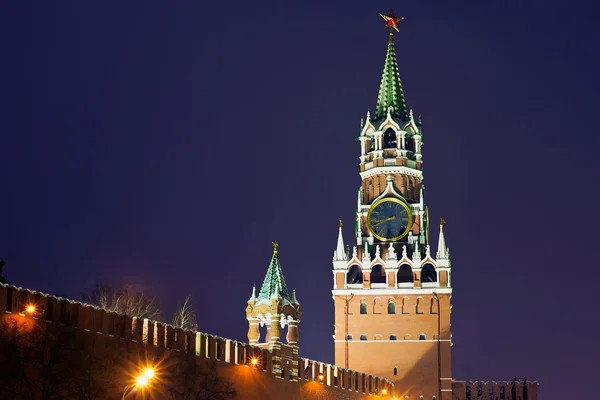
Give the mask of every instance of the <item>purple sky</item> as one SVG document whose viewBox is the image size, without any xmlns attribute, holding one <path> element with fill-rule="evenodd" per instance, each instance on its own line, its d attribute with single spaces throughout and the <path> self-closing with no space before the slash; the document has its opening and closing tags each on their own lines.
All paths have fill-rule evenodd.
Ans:
<svg viewBox="0 0 600 400">
<path fill-rule="evenodd" d="M 358 185 L 359 124 L 368 109 L 374 110 L 388 39 L 378 14 L 392 8 L 405 18 L 395 40 L 407 104 L 423 116 L 425 195 L 432 221 L 443 217 L 453 265 L 453 376 L 458 379 L 508 380 L 517 377 L 540 380 L 543 400 L 586 398 L 597 392 L 598 326 L 597 262 L 600 191 L 596 180 L 600 171 L 598 121 L 599 96 L 597 7 L 594 2 L 540 1 L 383 2 L 379 1 L 159 2 L 136 2 L 3 2 L 0 6 L 0 59 L 0 256 L 6 260 L 5 274 L 12 284 L 80 299 L 80 292 L 97 282 L 136 284 L 159 297 L 168 314 L 190 292 L 198 310 L 200 331 L 246 341 L 245 308 L 253 283 L 261 283 L 272 253 L 271 241 L 277 240 L 288 287 L 295 288 L 304 312 L 299 334 L 301 356 L 333 362 L 332 254 L 336 243 L 338 218 L 346 221 L 345 240 L 350 244 Z M 437 226 L 431 233 L 437 243 Z"/>
</svg>

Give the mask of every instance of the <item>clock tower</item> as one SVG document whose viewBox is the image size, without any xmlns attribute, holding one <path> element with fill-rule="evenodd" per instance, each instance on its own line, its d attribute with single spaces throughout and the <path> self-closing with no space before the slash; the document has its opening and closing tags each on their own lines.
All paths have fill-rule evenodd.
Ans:
<svg viewBox="0 0 600 400">
<path fill-rule="evenodd" d="M 382 78 L 374 114 L 367 113 L 359 134 L 360 150 L 359 169 L 362 183 L 358 193 L 354 232 L 356 244 L 351 250 L 345 249 L 341 221 L 337 245 L 333 259 L 334 286 L 332 291 L 335 309 L 335 362 L 338 366 L 387 378 L 394 382 L 396 395 L 403 398 L 452 400 L 451 366 L 450 362 L 451 344 L 450 318 L 451 308 L 451 267 L 441 219 L 437 250 L 434 257 L 430 246 L 428 209 L 424 200 L 422 147 L 423 143 L 422 123 L 406 105 L 393 40 L 392 28 L 397 30 L 396 23 L 401 20 L 391 12 L 387 15 L 382 15 L 390 32 Z"/>
</svg>

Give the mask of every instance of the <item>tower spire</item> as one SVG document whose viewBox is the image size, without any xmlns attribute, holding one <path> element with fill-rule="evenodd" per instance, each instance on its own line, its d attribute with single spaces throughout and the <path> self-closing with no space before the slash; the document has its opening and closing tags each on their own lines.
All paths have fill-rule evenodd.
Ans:
<svg viewBox="0 0 600 400">
<path fill-rule="evenodd" d="M 278 256 L 278 243 L 273 241 L 273 255 L 259 293 L 256 299 L 259 301 L 263 299 L 270 299 L 273 294 L 277 293 L 278 296 L 288 300 L 290 300 L 290 296 L 288 292 Z"/>
<path fill-rule="evenodd" d="M 440 218 L 440 228 L 438 244 L 438 248 L 436 258 L 441 259 L 447 259 L 449 256 L 449 250 L 446 245 L 445 238 L 443 230 L 443 226 L 446 222 L 444 220 Z"/>
<path fill-rule="evenodd" d="M 343 224 L 341 219 L 339 222 L 339 230 L 337 244 L 336 250 L 334 256 L 334 260 L 339 261 L 346 260 L 347 256 L 345 251 L 343 238 L 342 231 Z"/>
<path fill-rule="evenodd" d="M 392 115 L 400 118 L 404 121 L 408 121 L 408 114 L 401 82 L 395 50 L 394 46 L 392 29 L 398 30 L 396 24 L 404 17 L 396 17 L 391 9 L 388 15 L 379 14 L 386 22 L 385 27 L 390 29 L 388 45 L 386 56 L 377 103 L 375 114 L 375 119 L 384 118 L 387 114 L 389 107 L 392 107 Z"/>
</svg>

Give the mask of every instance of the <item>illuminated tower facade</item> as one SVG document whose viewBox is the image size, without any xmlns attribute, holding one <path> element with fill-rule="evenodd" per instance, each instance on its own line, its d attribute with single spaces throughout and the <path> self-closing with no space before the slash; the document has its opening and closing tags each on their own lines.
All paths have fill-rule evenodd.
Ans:
<svg viewBox="0 0 600 400">
<path fill-rule="evenodd" d="M 262 285 L 257 295 L 255 286 L 253 287 L 251 297 L 247 300 L 246 315 L 249 325 L 247 337 L 250 345 L 278 351 L 273 357 L 272 371 L 276 376 L 293 378 L 298 376 L 298 344 L 299 336 L 298 327 L 301 317 L 300 305 L 296 297 L 295 290 L 289 291 L 284 278 L 279 256 L 278 243 L 273 241 L 273 253 Z M 286 329 L 285 342 L 282 342 L 282 336 Z M 260 327 L 263 327 L 264 335 L 261 335 Z"/>
<path fill-rule="evenodd" d="M 374 114 L 367 113 L 359 134 L 361 187 L 358 191 L 356 218 L 354 228 L 356 243 L 352 250 L 345 248 L 341 223 L 333 259 L 335 323 L 335 363 L 339 366 L 387 378 L 394 382 L 396 394 L 411 399 L 452 399 L 451 363 L 451 267 L 441 219 L 436 255 L 432 254 L 429 233 L 429 215 L 424 198 L 422 153 L 423 137 L 421 120 L 414 118 L 412 110 L 407 107 L 401 82 L 391 28 L 400 20 L 391 13 L 385 18 L 390 31 L 382 79 Z"/>
</svg>

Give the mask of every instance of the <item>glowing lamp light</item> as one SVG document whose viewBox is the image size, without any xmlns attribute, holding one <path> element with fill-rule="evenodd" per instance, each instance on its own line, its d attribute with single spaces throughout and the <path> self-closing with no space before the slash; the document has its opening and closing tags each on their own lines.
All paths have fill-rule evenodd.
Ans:
<svg viewBox="0 0 600 400">
<path fill-rule="evenodd" d="M 325 375 L 321 374 L 318 376 L 318 380 L 322 382 L 324 380 L 324 376 Z"/>
<path fill-rule="evenodd" d="M 385 395 L 387 394 L 387 390 L 386 389 L 382 389 L 382 394 Z"/>
<path fill-rule="evenodd" d="M 251 365 L 255 366 L 258 365 L 258 359 L 256 358 L 252 358 L 251 361 Z"/>
<path fill-rule="evenodd" d="M 142 377 L 144 377 L 148 380 L 152 379 L 154 377 L 155 373 L 154 369 L 152 368 L 146 368 L 143 373 Z"/>
<path fill-rule="evenodd" d="M 31 314 L 35 313 L 36 309 L 35 305 L 31 304 L 30 304 L 26 307 L 25 311 L 30 314 Z"/>
<path fill-rule="evenodd" d="M 149 380 L 145 375 L 141 375 L 143 376 L 138 377 L 136 381 L 136 386 L 139 387 L 144 387 L 148 384 Z"/>
</svg>

